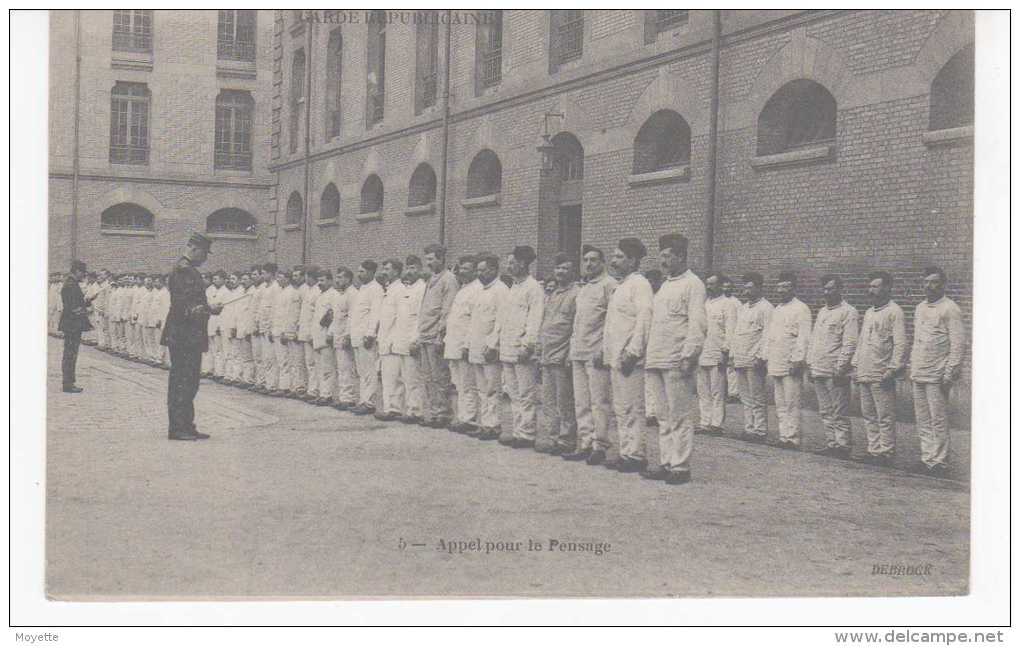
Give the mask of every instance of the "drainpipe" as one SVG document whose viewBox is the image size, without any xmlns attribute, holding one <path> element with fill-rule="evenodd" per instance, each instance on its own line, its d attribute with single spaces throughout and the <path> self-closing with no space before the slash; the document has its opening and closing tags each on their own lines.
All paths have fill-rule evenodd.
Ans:
<svg viewBox="0 0 1020 646">
<path fill-rule="evenodd" d="M 704 266 L 706 271 L 712 269 L 716 219 L 717 149 L 719 100 L 719 81 L 721 26 L 721 10 L 712 11 L 713 31 L 711 53 L 711 98 L 709 144 L 708 153 L 708 182 L 705 239 L 705 259 Z"/>
<path fill-rule="evenodd" d="M 81 17 L 81 10 L 74 10 L 75 38 L 75 81 L 73 162 L 72 185 L 72 205 L 70 239 L 70 253 L 72 261 L 78 259 L 77 251 L 78 243 L 78 212 L 80 161 L 79 140 L 80 118 L 80 87 L 81 65 L 81 31 L 80 27 Z"/>
<path fill-rule="evenodd" d="M 447 174 L 449 139 L 450 95 L 450 62 L 452 19 L 451 10 L 446 10 L 446 26 L 443 83 L 443 99 L 442 148 L 440 168 L 439 219 L 439 229 L 438 236 L 440 244 L 445 245 L 447 186 Z"/>
<path fill-rule="evenodd" d="M 309 241 L 308 230 L 309 226 L 310 184 L 310 155 L 311 133 L 312 57 L 312 47 L 313 41 L 312 34 L 315 24 L 314 20 L 309 19 L 306 32 L 305 102 L 306 102 L 304 149 L 304 188 L 301 261 L 302 266 L 307 263 Z"/>
</svg>

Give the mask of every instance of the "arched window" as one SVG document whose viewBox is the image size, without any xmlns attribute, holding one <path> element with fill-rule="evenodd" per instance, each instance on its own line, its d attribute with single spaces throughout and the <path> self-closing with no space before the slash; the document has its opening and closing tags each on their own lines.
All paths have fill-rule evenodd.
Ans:
<svg viewBox="0 0 1020 646">
<path fill-rule="evenodd" d="M 411 177 L 409 186 L 408 197 L 408 206 L 413 207 L 426 205 L 435 201 L 436 193 L 436 177 L 434 172 L 430 165 L 426 163 L 422 163 L 415 170 Z"/>
<path fill-rule="evenodd" d="M 254 235 L 256 231 L 256 222 L 254 217 L 249 213 L 243 210 L 235 208 L 222 208 L 209 215 L 207 219 L 206 232 L 211 233 L 225 233 Z"/>
<path fill-rule="evenodd" d="M 251 170 L 252 164 L 252 147 L 251 143 L 254 105 L 250 92 L 235 90 L 222 90 L 217 97 L 215 111 L 215 144 L 214 167 L 218 169 Z"/>
<path fill-rule="evenodd" d="M 364 214 L 371 213 L 381 212 L 383 208 L 383 204 L 384 190 L 382 181 L 377 175 L 372 174 L 364 182 L 361 192 L 361 196 L 360 213 Z"/>
<path fill-rule="evenodd" d="M 774 94 L 765 105 L 758 119 L 757 155 L 762 156 L 782 153 L 833 141 L 836 133 L 836 100 L 822 85 L 810 80 L 800 79 L 787 83 Z"/>
<path fill-rule="evenodd" d="M 474 158 L 469 167 L 467 181 L 467 198 L 474 198 L 501 193 L 501 164 L 495 153 L 487 149 L 479 152 Z"/>
<path fill-rule="evenodd" d="M 557 173 L 562 181 L 576 181 L 584 178 L 584 152 L 582 146 L 575 136 L 569 133 L 561 133 L 552 138 L 551 143 L 555 149 L 553 153 L 553 163 Z"/>
<path fill-rule="evenodd" d="M 293 224 L 298 225 L 302 223 L 304 210 L 303 199 L 297 191 L 293 191 L 288 199 L 286 210 L 286 224 L 290 225 Z"/>
<path fill-rule="evenodd" d="M 930 94 L 930 113 L 929 130 L 939 130 L 974 125 L 974 95 L 975 91 L 974 70 L 975 61 L 974 54 L 974 45 L 970 44 L 962 49 L 947 62 L 938 73 L 932 83 Z"/>
<path fill-rule="evenodd" d="M 659 110 L 649 117 L 638 132 L 634 145 L 633 173 L 637 174 L 655 172 L 689 164 L 691 152 L 691 132 L 688 123 L 677 113 L 671 110 Z"/>
<path fill-rule="evenodd" d="M 340 209 L 340 196 L 336 187 L 333 183 L 329 183 L 324 190 L 321 197 L 320 208 L 320 220 L 333 220 L 338 218 Z"/>
<path fill-rule="evenodd" d="M 145 231 L 154 231 L 154 215 L 146 209 L 134 203 L 122 203 L 107 208 L 101 215 L 100 225 L 101 229 L 121 229 Z"/>
</svg>

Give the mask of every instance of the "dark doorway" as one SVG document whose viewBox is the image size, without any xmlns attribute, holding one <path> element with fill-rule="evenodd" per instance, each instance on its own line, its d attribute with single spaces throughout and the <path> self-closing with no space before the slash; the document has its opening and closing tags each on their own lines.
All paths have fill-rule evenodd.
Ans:
<svg viewBox="0 0 1020 646">
<path fill-rule="evenodd" d="M 579 266 L 582 229 L 582 208 L 580 204 L 566 206 L 561 206 L 559 216 L 559 251 L 569 254 L 574 263 L 575 269 Z"/>
</svg>

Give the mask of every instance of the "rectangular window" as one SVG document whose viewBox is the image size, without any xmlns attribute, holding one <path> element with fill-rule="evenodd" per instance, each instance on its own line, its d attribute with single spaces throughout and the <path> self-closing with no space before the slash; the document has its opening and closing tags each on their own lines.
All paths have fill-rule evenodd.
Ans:
<svg viewBox="0 0 1020 646">
<path fill-rule="evenodd" d="M 113 49 L 117 51 L 140 52 L 152 52 L 152 32 L 153 10 L 115 10 L 113 16 Z"/>
<path fill-rule="evenodd" d="M 326 99 L 326 136 L 328 140 L 339 136 L 341 129 L 341 98 L 343 51 L 343 42 L 341 28 L 331 30 L 328 42 L 326 56 L 327 76 Z"/>
<path fill-rule="evenodd" d="M 149 153 L 149 93 L 146 84 L 118 82 L 111 93 L 111 102 L 110 162 L 120 164 L 147 164 Z"/>
<path fill-rule="evenodd" d="M 552 10 L 551 14 L 550 27 L 550 70 L 554 72 L 559 65 L 582 58 L 583 49 L 584 11 L 580 10 Z"/>
<path fill-rule="evenodd" d="M 304 107 L 305 97 L 305 76 L 306 72 L 305 65 L 305 54 L 302 48 L 294 52 L 291 73 L 290 128 L 290 153 L 297 152 L 300 133 L 301 114 Z"/>
<path fill-rule="evenodd" d="M 249 92 L 224 90 L 216 100 L 215 129 L 215 149 L 214 166 L 218 169 L 251 170 L 252 164 L 251 138 L 254 103 Z"/>
<path fill-rule="evenodd" d="M 481 10 L 479 14 L 478 24 L 476 30 L 476 92 L 498 85 L 501 81 L 503 28 L 502 23 L 502 10 Z"/>
<path fill-rule="evenodd" d="M 416 72 L 415 95 L 415 114 L 421 113 L 424 109 L 435 105 L 437 94 L 438 72 L 438 52 L 439 30 L 438 15 L 436 11 L 417 12 L 416 17 L 419 21 L 416 26 Z"/>
<path fill-rule="evenodd" d="M 369 128 L 383 120 L 385 104 L 385 60 L 386 38 L 386 19 L 385 12 L 381 10 L 375 10 L 370 13 L 367 28 L 367 69 L 366 84 L 367 88 L 366 123 Z"/>
<path fill-rule="evenodd" d="M 220 60 L 254 61 L 256 52 L 256 25 L 257 15 L 255 10 L 219 10 L 217 49 Z"/>
<path fill-rule="evenodd" d="M 674 27 L 687 23 L 689 10 L 655 10 L 656 16 L 656 26 L 658 32 L 666 31 Z"/>
</svg>

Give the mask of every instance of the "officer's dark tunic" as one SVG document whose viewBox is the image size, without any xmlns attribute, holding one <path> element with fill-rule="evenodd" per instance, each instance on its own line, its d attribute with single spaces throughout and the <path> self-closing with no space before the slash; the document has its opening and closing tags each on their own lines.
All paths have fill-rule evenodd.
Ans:
<svg viewBox="0 0 1020 646">
<path fill-rule="evenodd" d="M 194 429 L 194 410 L 193 401 L 198 391 L 201 374 L 201 354 L 208 350 L 207 325 L 210 314 L 203 281 L 200 274 L 187 258 L 181 258 L 169 276 L 168 284 L 171 300 L 169 311 L 162 331 L 161 344 L 168 347 L 171 366 L 169 375 L 167 403 L 170 433 L 191 433 Z"/>
<path fill-rule="evenodd" d="M 87 311 L 87 305 L 79 283 L 73 276 L 68 276 L 61 289 L 62 305 L 63 309 L 57 329 L 64 334 L 64 341 L 62 361 L 62 379 L 64 388 L 74 385 L 76 378 L 76 364 L 82 333 L 89 330 L 93 329 L 88 320 Z"/>
</svg>

